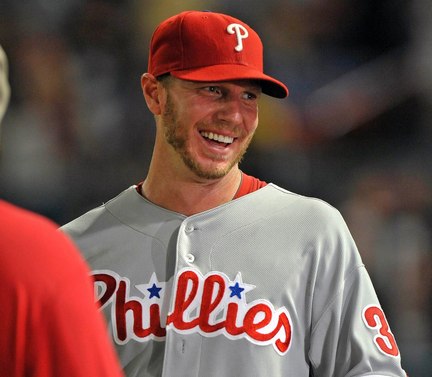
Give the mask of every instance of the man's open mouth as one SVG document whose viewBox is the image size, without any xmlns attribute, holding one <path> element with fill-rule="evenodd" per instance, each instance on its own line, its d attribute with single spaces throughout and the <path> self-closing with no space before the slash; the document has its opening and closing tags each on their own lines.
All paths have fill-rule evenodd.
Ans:
<svg viewBox="0 0 432 377">
<path fill-rule="evenodd" d="M 218 134 L 211 132 L 201 131 L 200 134 L 205 138 L 209 140 L 223 144 L 226 146 L 232 143 L 233 143 L 234 139 L 233 137 L 226 136 Z"/>
</svg>

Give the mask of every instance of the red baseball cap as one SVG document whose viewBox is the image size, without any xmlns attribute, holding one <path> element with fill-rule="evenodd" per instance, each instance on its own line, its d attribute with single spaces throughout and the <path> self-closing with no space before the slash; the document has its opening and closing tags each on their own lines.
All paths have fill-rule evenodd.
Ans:
<svg viewBox="0 0 432 377">
<path fill-rule="evenodd" d="M 148 68 L 148 72 L 156 77 L 168 73 L 175 77 L 185 80 L 210 82 L 215 81 L 228 81 L 242 79 L 259 80 L 264 94 L 279 98 L 285 98 L 288 94 L 288 89 L 283 83 L 263 73 L 263 45 L 257 33 L 245 23 L 235 18 L 224 14 L 205 11 L 185 11 L 164 21 L 156 28 L 151 41 Z"/>
</svg>

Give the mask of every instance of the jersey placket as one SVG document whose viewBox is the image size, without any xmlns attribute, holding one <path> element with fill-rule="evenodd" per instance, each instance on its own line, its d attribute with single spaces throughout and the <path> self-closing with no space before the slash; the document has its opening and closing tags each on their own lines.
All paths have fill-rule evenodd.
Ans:
<svg viewBox="0 0 432 377">
<path fill-rule="evenodd" d="M 180 377 L 188 377 L 199 376 L 200 357 L 202 346 L 202 338 L 200 334 L 196 333 L 196 329 L 184 330 L 174 329 L 173 324 L 168 324 L 167 329 L 165 343 L 165 353 L 164 358 L 163 377 L 169 377 L 173 376 Z M 184 268 L 190 267 L 199 268 L 197 265 L 202 259 L 199 250 L 195 249 L 196 242 L 194 240 L 198 228 L 189 217 L 181 224 L 178 235 L 176 252 L 177 256 L 175 272 L 174 277 L 178 276 L 178 272 Z M 191 323 L 199 312 L 199 308 L 195 308 L 190 314 L 182 316 L 186 323 Z M 177 287 L 174 286 L 170 301 L 170 314 L 174 311 Z M 194 301 L 198 300 L 199 295 L 197 295 Z M 196 304 L 193 301 L 192 305 Z"/>
</svg>

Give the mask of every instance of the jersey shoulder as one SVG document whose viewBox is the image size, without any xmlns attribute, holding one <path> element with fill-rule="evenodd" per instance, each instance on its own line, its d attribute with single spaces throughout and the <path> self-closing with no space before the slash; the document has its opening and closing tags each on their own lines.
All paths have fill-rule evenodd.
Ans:
<svg viewBox="0 0 432 377">
<path fill-rule="evenodd" d="M 285 216 L 295 217 L 297 221 L 304 220 L 314 224 L 328 227 L 341 226 L 345 227 L 345 222 L 339 210 L 324 200 L 317 198 L 303 195 L 289 191 L 271 183 L 264 188 L 260 190 L 263 196 L 260 200 L 264 201 L 267 208 L 272 209 L 272 213 L 276 216 L 279 212 Z"/>
<path fill-rule="evenodd" d="M 299 240 L 301 244 L 310 246 L 310 250 L 317 256 L 328 259 L 339 258 L 343 255 L 353 261 L 356 266 L 362 264 L 355 242 L 347 225 L 342 215 L 338 209 L 321 199 L 297 194 L 284 189 L 273 184 L 269 184 L 266 188 L 261 189 L 262 193 L 261 202 L 266 203 L 265 205 L 267 213 L 268 223 L 277 224 L 276 226 L 280 234 L 289 234 Z"/>
<path fill-rule="evenodd" d="M 108 223 L 113 223 L 120 222 L 117 215 L 110 210 L 110 207 L 115 206 L 120 202 L 120 206 L 123 206 L 123 213 L 130 211 L 133 206 L 131 199 L 134 190 L 132 186 L 107 202 L 97 207 L 92 209 L 73 220 L 60 227 L 61 230 L 74 238 L 84 235 L 86 232 L 93 231 L 99 228 L 104 228 L 110 224 Z"/>
<path fill-rule="evenodd" d="M 114 234 L 113 230 L 119 231 L 120 230 L 144 234 L 152 234 L 152 230 L 160 224 L 171 221 L 182 221 L 186 216 L 162 208 L 150 202 L 141 196 L 136 190 L 136 186 L 131 186 L 109 201 L 62 226 L 60 229 L 69 235 L 77 242 L 79 246 L 88 239 L 93 238 L 98 238 L 98 243 L 105 242 L 113 242 L 112 236 L 104 237 L 100 236 L 110 233 Z"/>
</svg>

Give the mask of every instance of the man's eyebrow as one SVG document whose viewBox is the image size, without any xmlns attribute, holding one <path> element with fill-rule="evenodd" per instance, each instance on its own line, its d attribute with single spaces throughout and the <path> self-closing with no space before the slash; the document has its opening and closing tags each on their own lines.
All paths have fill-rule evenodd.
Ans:
<svg viewBox="0 0 432 377">
<path fill-rule="evenodd" d="M 212 87 L 210 86 L 222 87 L 227 84 L 234 84 L 242 86 L 243 90 L 247 92 L 257 92 L 257 94 L 262 93 L 262 88 L 261 83 L 257 80 L 241 79 L 236 80 L 218 81 L 200 81 L 186 80 L 182 80 L 182 86 L 187 89 L 194 89 L 202 87 Z"/>
</svg>

